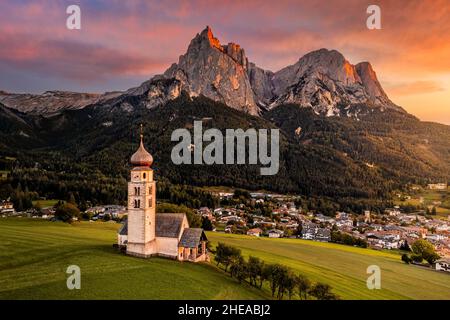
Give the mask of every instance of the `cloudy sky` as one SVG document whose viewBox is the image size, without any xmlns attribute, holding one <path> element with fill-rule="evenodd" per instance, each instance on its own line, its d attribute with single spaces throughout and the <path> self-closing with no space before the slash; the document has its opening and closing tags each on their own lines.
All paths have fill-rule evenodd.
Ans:
<svg viewBox="0 0 450 320">
<path fill-rule="evenodd" d="M 2 0 L 0 4 L 0 90 L 15 92 L 42 92 L 48 90 L 65 90 L 91 92 L 122 90 L 138 85 L 155 74 L 162 72 L 184 53 L 191 39 L 208 24 L 222 43 L 237 42 L 244 48 L 249 59 L 261 67 L 275 71 L 296 61 L 307 52 L 320 48 L 337 49 L 352 63 L 370 61 L 386 91 L 393 101 L 421 119 L 450 124 L 450 0 L 400 0 L 386 1 L 344 0 L 324 1 L 276 0 L 216 1 L 172 0 L 168 1 L 108 0 L 101 1 L 51 0 L 44 1 Z M 382 30 L 368 30 L 366 26 L 366 8 L 371 4 L 379 4 L 382 15 Z M 81 7 L 81 30 L 67 30 L 66 25 L 66 7 L 74 3 Z"/>
</svg>

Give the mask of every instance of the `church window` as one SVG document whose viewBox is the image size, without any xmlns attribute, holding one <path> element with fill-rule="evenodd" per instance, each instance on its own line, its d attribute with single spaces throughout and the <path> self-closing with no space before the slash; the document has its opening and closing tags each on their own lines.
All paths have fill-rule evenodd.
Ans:
<svg viewBox="0 0 450 320">
<path fill-rule="evenodd" d="M 135 195 L 139 196 L 140 194 L 140 187 L 135 187 Z"/>
<path fill-rule="evenodd" d="M 134 208 L 140 208 L 140 200 L 134 200 Z"/>
<path fill-rule="evenodd" d="M 146 179 L 146 173 L 143 173 L 143 179 Z"/>
<path fill-rule="evenodd" d="M 150 208 L 152 205 L 151 201 L 153 200 L 150 198 L 148 203 L 150 204 L 148 204 Z"/>
</svg>

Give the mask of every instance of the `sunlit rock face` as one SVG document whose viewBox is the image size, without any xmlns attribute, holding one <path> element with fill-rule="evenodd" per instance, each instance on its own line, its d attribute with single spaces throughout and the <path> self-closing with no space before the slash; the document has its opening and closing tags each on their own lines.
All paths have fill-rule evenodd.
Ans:
<svg viewBox="0 0 450 320">
<path fill-rule="evenodd" d="M 347 61 L 342 54 L 334 50 L 321 49 L 304 55 L 297 63 L 284 68 L 277 72 L 272 73 L 254 68 L 250 70 L 249 76 L 258 102 L 262 102 L 266 108 L 272 108 L 285 103 L 293 103 L 305 107 L 310 107 L 318 114 L 329 116 L 342 114 L 343 109 L 355 104 L 368 103 L 374 107 L 402 109 L 391 102 L 381 87 L 371 66 L 366 62 L 354 66 Z"/>
<path fill-rule="evenodd" d="M 375 72 L 369 62 L 361 62 L 354 66 L 359 76 L 368 96 L 369 96 L 369 101 L 376 105 L 383 107 L 397 109 L 402 110 L 399 106 L 395 105 L 387 96 L 378 80 Z"/>
<path fill-rule="evenodd" d="M 227 45 L 221 45 L 218 39 L 214 37 L 210 28 L 207 27 L 191 41 L 187 51 L 184 55 L 180 56 L 178 63 L 171 66 L 163 75 L 166 78 L 175 78 L 181 82 L 182 89 L 186 91 L 192 96 L 203 95 L 216 101 L 222 102 L 233 108 L 247 112 L 254 115 L 258 114 L 258 108 L 254 100 L 254 94 L 247 75 L 248 63 L 244 50 L 238 45 L 234 43 L 230 43 Z"/>
<path fill-rule="evenodd" d="M 184 92 L 192 97 L 202 95 L 238 110 L 254 115 L 259 115 L 265 110 L 271 109 L 283 104 L 289 103 L 311 108 L 315 113 L 327 116 L 354 116 L 358 108 L 352 107 L 363 104 L 372 108 L 404 110 L 389 99 L 378 81 L 376 74 L 368 61 L 352 65 L 339 51 L 322 49 L 306 54 L 295 63 L 276 72 L 265 70 L 248 61 L 245 52 L 238 44 L 230 43 L 223 45 L 213 34 L 211 28 L 207 27 L 192 39 L 185 54 L 180 56 L 178 62 L 171 65 L 164 73 L 153 77 L 139 86 L 123 92 L 113 92 L 100 95 L 96 94 L 50 91 L 41 95 L 21 94 L 11 94 L 0 91 L 0 102 L 6 106 L 27 113 L 49 116 L 68 109 L 80 109 L 93 104 L 97 106 L 118 106 L 126 112 L 132 112 L 135 108 L 129 103 L 128 97 L 149 109 L 165 105 L 168 101 L 176 99 Z"/>
</svg>

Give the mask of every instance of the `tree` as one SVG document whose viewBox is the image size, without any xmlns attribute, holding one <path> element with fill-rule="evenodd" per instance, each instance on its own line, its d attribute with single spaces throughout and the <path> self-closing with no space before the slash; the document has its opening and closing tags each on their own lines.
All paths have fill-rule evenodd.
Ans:
<svg viewBox="0 0 450 320">
<path fill-rule="evenodd" d="M 217 263 L 217 265 L 221 264 L 223 265 L 226 272 L 228 272 L 228 268 L 234 260 L 236 258 L 240 256 L 241 256 L 241 250 L 237 248 L 221 243 L 218 243 L 216 250 L 215 260 Z"/>
<path fill-rule="evenodd" d="M 208 218 L 204 217 L 202 219 L 202 228 L 206 231 L 211 231 L 213 230 L 213 226 L 211 222 Z"/>
<path fill-rule="evenodd" d="M 407 240 L 405 240 L 401 245 L 399 249 L 403 251 L 411 251 L 410 247 Z"/>
<path fill-rule="evenodd" d="M 270 285 L 271 293 L 272 297 L 274 297 L 277 287 L 277 273 L 280 266 L 281 265 L 275 264 L 266 264 L 263 270 L 263 275 L 264 279 L 268 280 Z"/>
<path fill-rule="evenodd" d="M 289 299 L 291 300 L 296 290 L 295 291 L 297 284 L 297 278 L 290 269 L 288 271 L 285 275 L 284 279 L 283 280 L 283 286 L 287 292 L 288 294 Z"/>
<path fill-rule="evenodd" d="M 250 282 L 253 286 L 257 286 L 257 281 L 259 278 L 260 286 L 261 288 L 262 284 L 262 273 L 264 265 L 263 261 L 256 257 L 250 256 L 247 263 L 249 280 Z"/>
<path fill-rule="evenodd" d="M 440 257 L 435 251 L 433 252 L 426 252 L 423 256 L 424 259 L 431 265 L 435 263 L 436 261 L 440 259 Z"/>
<path fill-rule="evenodd" d="M 309 279 L 303 275 L 298 275 L 296 280 L 298 292 L 300 299 L 308 300 L 307 299 L 308 297 L 308 293 L 311 287 L 311 283 Z"/>
<path fill-rule="evenodd" d="M 309 294 L 319 300 L 339 300 L 338 296 L 333 293 L 332 294 L 331 288 L 328 284 L 324 284 L 319 282 L 320 283 L 317 283 L 310 289 Z"/>
<path fill-rule="evenodd" d="M 247 272 L 247 265 L 244 259 L 240 254 L 240 252 L 239 251 L 239 255 L 235 254 L 230 257 L 230 273 L 231 277 L 235 277 L 239 282 L 240 283 L 246 278 L 247 278 L 248 273 Z"/>
<path fill-rule="evenodd" d="M 408 254 L 404 254 L 401 256 L 401 260 L 407 264 L 411 263 L 412 259 L 411 258 Z"/>
<path fill-rule="evenodd" d="M 418 254 L 412 254 L 411 256 L 411 260 L 417 263 L 421 263 L 423 260 L 423 259 L 422 255 Z"/>
<path fill-rule="evenodd" d="M 433 264 L 434 262 L 440 258 L 440 257 L 435 250 L 434 245 L 429 242 L 428 241 L 423 239 L 416 240 L 413 244 L 411 249 L 415 256 L 417 256 L 417 261 L 420 257 L 425 260 L 430 264 Z"/>
<path fill-rule="evenodd" d="M 79 209 L 74 205 L 69 203 L 65 203 L 60 205 L 56 208 L 55 215 L 55 217 L 64 222 L 71 222 L 74 217 L 79 217 L 80 213 Z"/>
</svg>

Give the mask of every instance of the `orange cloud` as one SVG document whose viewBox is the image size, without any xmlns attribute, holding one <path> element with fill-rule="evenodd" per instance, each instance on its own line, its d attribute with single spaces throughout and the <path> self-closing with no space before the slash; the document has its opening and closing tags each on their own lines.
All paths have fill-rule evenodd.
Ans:
<svg viewBox="0 0 450 320">
<path fill-rule="evenodd" d="M 445 90 L 439 82 L 433 81 L 414 81 L 416 82 L 403 83 L 392 85 L 385 85 L 385 89 L 389 91 L 389 93 L 396 95 L 409 95 L 429 93 L 437 92 Z"/>
</svg>

